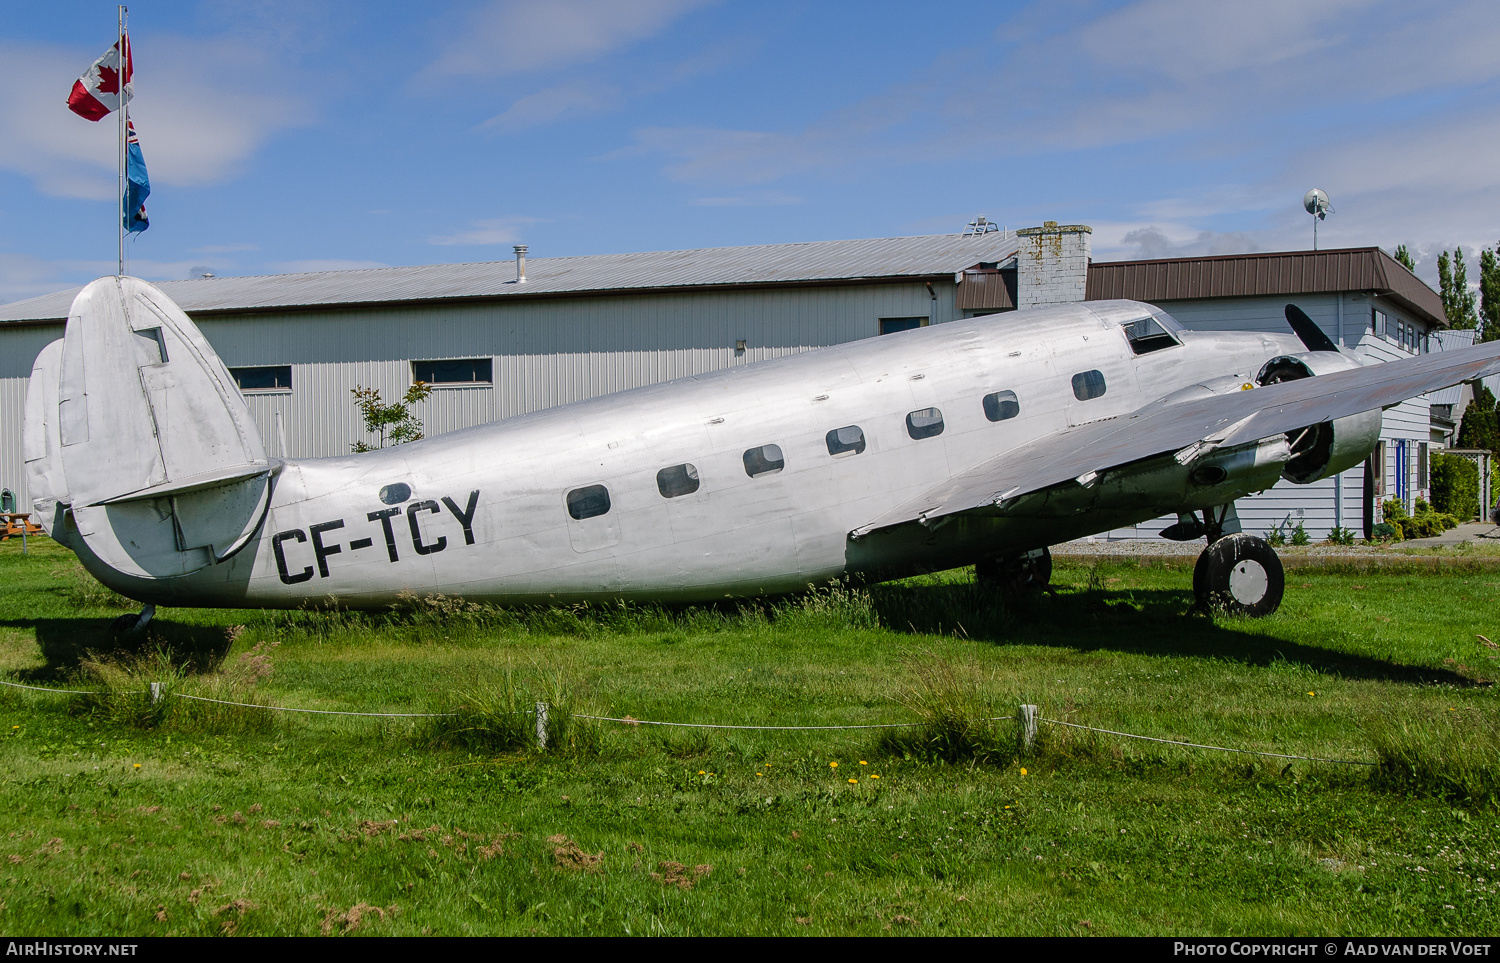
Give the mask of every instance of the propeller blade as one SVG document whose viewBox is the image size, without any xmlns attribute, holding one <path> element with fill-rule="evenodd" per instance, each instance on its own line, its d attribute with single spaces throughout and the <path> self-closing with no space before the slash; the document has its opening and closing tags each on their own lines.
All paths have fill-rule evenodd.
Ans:
<svg viewBox="0 0 1500 963">
<path fill-rule="evenodd" d="M 1307 314 L 1294 304 L 1287 304 L 1285 310 L 1286 319 L 1298 337 L 1310 351 L 1325 351 L 1338 352 L 1338 347 L 1312 320 Z"/>
</svg>

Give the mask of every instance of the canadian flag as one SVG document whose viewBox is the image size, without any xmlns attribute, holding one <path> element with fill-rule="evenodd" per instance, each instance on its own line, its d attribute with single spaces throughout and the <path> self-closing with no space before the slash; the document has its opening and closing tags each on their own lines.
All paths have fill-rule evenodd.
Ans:
<svg viewBox="0 0 1500 963">
<path fill-rule="evenodd" d="M 98 121 L 121 106 L 123 85 L 123 102 L 128 102 L 133 95 L 132 81 L 133 67 L 128 35 L 116 43 L 85 72 L 74 84 L 68 100 L 68 107 L 74 112 L 90 121 Z M 121 47 L 125 54 L 121 57 Z"/>
</svg>

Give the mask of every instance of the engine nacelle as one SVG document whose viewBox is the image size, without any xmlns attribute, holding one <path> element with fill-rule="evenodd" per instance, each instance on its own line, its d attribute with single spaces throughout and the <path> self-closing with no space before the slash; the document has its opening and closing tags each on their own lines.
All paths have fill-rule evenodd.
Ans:
<svg viewBox="0 0 1500 963">
<path fill-rule="evenodd" d="M 1296 484 L 1309 484 L 1356 466 L 1366 459 L 1378 441 L 1383 422 L 1383 412 L 1377 409 L 1285 433 L 1292 454 L 1283 468 L 1281 477 Z M 1259 384 L 1265 385 L 1360 367 L 1360 362 L 1345 353 L 1327 351 L 1278 356 L 1265 364 L 1256 378 Z"/>
</svg>

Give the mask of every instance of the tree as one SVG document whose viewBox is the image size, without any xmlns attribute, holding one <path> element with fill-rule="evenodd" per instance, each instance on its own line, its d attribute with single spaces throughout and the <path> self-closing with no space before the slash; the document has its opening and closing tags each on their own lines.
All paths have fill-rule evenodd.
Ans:
<svg viewBox="0 0 1500 963">
<path fill-rule="evenodd" d="M 1496 249 L 1483 249 L 1480 258 L 1480 328 L 1476 341 L 1481 342 L 1500 340 L 1500 265 L 1497 261 Z"/>
<path fill-rule="evenodd" d="M 1438 265 L 1440 292 L 1449 326 L 1455 329 L 1469 329 L 1477 327 L 1476 300 L 1474 292 L 1469 290 L 1466 265 L 1461 247 L 1456 247 L 1452 259 L 1446 250 L 1439 256 Z"/>
<path fill-rule="evenodd" d="M 1500 418 L 1497 414 L 1495 397 L 1482 383 L 1474 382 L 1475 397 L 1464 411 L 1458 433 L 1457 447 L 1462 448 L 1495 450 L 1500 449 Z"/>
<path fill-rule="evenodd" d="M 1397 246 L 1394 257 L 1397 261 L 1405 267 L 1408 271 L 1415 272 L 1415 262 L 1405 244 Z"/>
<path fill-rule="evenodd" d="M 411 386 L 401 400 L 388 405 L 383 403 L 378 390 L 361 386 L 351 389 L 357 409 L 361 412 L 366 432 L 380 433 L 379 446 L 372 446 L 363 441 L 354 442 L 352 448 L 355 453 L 372 451 L 386 446 L 388 440 L 393 446 L 423 438 L 423 425 L 410 411 L 410 405 L 424 400 L 431 394 L 431 386 L 419 381 Z"/>
</svg>

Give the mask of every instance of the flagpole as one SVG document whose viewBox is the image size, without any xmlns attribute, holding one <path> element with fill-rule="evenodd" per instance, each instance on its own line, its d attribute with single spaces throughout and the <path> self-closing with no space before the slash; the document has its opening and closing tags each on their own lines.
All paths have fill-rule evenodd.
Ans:
<svg viewBox="0 0 1500 963">
<path fill-rule="evenodd" d="M 123 277 L 125 273 L 125 228 L 127 213 L 127 163 L 128 111 L 125 82 L 128 75 L 129 66 L 126 42 L 126 27 L 127 7 L 119 4 L 118 12 L 119 90 L 120 106 L 118 112 L 118 193 L 119 201 L 117 213 L 118 261 L 118 275 Z"/>
</svg>

